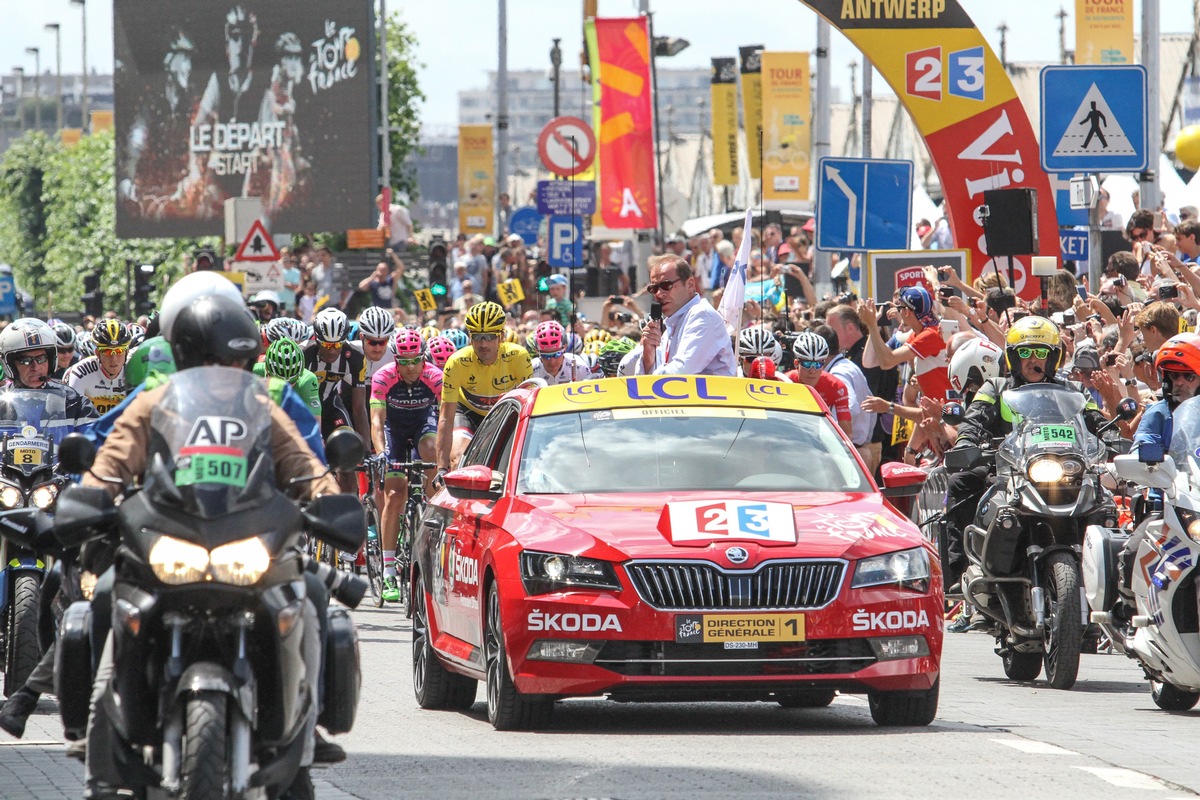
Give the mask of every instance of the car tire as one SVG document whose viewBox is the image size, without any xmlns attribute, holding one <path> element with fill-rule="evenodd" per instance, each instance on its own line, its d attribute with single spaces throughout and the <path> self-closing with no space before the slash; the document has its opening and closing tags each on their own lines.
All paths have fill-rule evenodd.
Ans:
<svg viewBox="0 0 1200 800">
<path fill-rule="evenodd" d="M 795 690 L 776 693 L 776 702 L 783 708 L 789 709 L 808 708 L 823 708 L 829 706 L 833 701 L 837 693 L 834 689 L 810 689 L 808 690 Z"/>
<path fill-rule="evenodd" d="M 502 623 L 498 585 L 492 581 L 488 591 L 484 638 L 488 719 L 496 730 L 535 730 L 545 727 L 551 719 L 553 711 L 553 701 L 537 699 L 522 694 L 516 687 L 509 670 Z"/>
<path fill-rule="evenodd" d="M 439 659 L 429 640 L 429 598 L 422 578 L 418 580 L 412 626 L 413 646 L 412 660 L 414 693 L 419 706 L 428 710 L 464 710 L 473 705 L 477 690 L 477 680 L 448 671 Z"/>
<path fill-rule="evenodd" d="M 1172 684 L 1151 679 L 1151 692 L 1154 703 L 1161 709 L 1167 711 L 1186 711 L 1195 707 L 1200 700 L 1200 693 L 1183 690 Z"/>
<path fill-rule="evenodd" d="M 889 691 L 873 691 L 868 693 L 868 699 L 871 716 L 877 725 L 886 727 L 901 726 L 922 726 L 930 724 L 936 716 L 938 706 L 940 683 L 940 676 L 929 690 L 887 692 Z"/>
</svg>

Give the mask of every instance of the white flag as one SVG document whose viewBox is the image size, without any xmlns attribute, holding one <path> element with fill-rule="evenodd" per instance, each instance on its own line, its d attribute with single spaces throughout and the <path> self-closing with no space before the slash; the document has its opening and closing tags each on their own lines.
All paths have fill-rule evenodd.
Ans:
<svg viewBox="0 0 1200 800">
<path fill-rule="evenodd" d="M 751 251 L 753 222 L 751 209 L 747 209 L 742 241 L 736 257 L 735 264 L 726 284 L 718 310 L 724 321 L 729 336 L 737 336 L 740 331 L 742 312 L 744 304 L 746 280 L 746 273 Z"/>
</svg>

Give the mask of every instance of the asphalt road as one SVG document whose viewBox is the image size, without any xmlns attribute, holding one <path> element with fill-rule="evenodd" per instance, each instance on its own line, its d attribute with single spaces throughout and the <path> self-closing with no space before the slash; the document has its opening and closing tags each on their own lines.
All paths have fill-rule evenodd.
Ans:
<svg viewBox="0 0 1200 800">
<path fill-rule="evenodd" d="M 592 698 L 559 703 L 551 729 L 537 733 L 496 733 L 487 723 L 482 693 L 469 713 L 421 711 L 411 696 L 410 625 L 395 609 L 357 611 L 364 671 L 363 696 L 355 731 L 338 739 L 350 753 L 346 763 L 316 771 L 317 796 L 331 800 L 347 798 L 583 798 L 654 799 L 822 797 L 1155 798 L 1163 800 L 1200 795 L 1200 709 L 1176 715 L 1157 710 L 1135 664 L 1118 655 L 1085 655 L 1078 684 L 1068 693 L 1005 680 L 991 639 L 982 634 L 947 635 L 939 718 L 926 729 L 879 729 L 871 722 L 864 697 L 840 697 L 826 710 L 783 710 L 771 704 L 683 704 L 625 705 Z M 82 768 L 64 759 L 52 700 L 44 700 L 22 743 L 0 740 L 0 797 L 79 797 Z"/>
</svg>

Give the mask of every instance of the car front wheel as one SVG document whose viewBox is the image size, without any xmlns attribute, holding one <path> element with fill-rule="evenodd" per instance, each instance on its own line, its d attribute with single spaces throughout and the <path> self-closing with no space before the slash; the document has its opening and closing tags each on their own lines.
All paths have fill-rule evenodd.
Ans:
<svg viewBox="0 0 1200 800">
<path fill-rule="evenodd" d="M 549 723 L 553 710 L 553 701 L 539 699 L 524 695 L 515 687 L 508 665 L 497 583 L 493 582 L 489 587 L 484 639 L 486 666 L 486 686 L 488 719 L 496 730 L 534 730 L 544 727 Z"/>
</svg>

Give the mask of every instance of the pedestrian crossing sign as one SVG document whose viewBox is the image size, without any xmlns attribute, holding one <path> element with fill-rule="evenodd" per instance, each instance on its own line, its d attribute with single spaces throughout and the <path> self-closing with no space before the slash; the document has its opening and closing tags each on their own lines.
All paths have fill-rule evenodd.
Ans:
<svg viewBox="0 0 1200 800">
<path fill-rule="evenodd" d="M 1148 165 L 1147 74 L 1145 68 L 1139 65 L 1115 66 L 1047 66 L 1041 71 L 1041 160 L 1046 172 L 1141 172 Z"/>
</svg>

